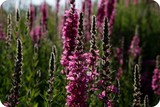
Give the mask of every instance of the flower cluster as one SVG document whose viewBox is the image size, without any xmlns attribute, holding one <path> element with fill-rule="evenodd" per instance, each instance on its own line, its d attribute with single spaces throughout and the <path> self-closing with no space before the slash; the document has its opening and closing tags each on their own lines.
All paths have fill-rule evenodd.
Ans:
<svg viewBox="0 0 160 107">
<path fill-rule="evenodd" d="M 119 80 L 122 75 L 123 71 L 123 62 L 124 64 L 123 57 L 123 51 L 124 43 L 124 39 L 122 39 L 121 46 L 121 48 L 116 48 L 116 52 L 115 56 L 118 60 L 119 67 L 118 68 L 116 75 L 116 79 Z"/>
<path fill-rule="evenodd" d="M 134 60 L 139 54 L 140 56 L 141 50 L 141 49 L 139 45 L 140 41 L 140 39 L 138 35 L 138 30 L 136 29 L 135 35 L 132 40 L 130 46 L 129 53 L 131 56 L 131 58 L 132 56 Z"/>
<path fill-rule="evenodd" d="M 7 107 L 14 107 L 18 104 L 19 92 L 21 80 L 21 78 L 20 78 L 22 74 L 22 62 L 23 58 L 22 51 L 22 45 L 21 40 L 17 40 L 17 55 L 15 65 L 15 72 L 14 70 L 12 81 L 13 79 L 11 93 L 8 98 L 8 102 L 7 105 L 8 103 Z"/>
<path fill-rule="evenodd" d="M 89 82 L 91 82 L 92 83 L 98 76 L 99 75 L 97 71 L 98 61 L 100 59 L 99 56 L 99 50 L 97 49 L 96 40 L 96 18 L 97 17 L 93 16 L 92 23 L 91 38 L 90 42 L 90 46 L 89 61 L 88 59 L 89 65 L 88 63 L 89 72 L 88 70 Z M 94 87 L 91 88 L 94 89 Z"/>
<path fill-rule="evenodd" d="M 71 9 L 70 10 L 66 10 L 65 15 L 65 23 L 63 27 L 63 33 L 62 37 L 63 41 L 63 52 L 61 60 L 61 64 L 65 67 L 69 65 L 69 59 L 70 61 L 69 56 L 71 56 L 72 55 L 74 50 L 75 50 L 76 44 L 76 38 L 78 35 L 78 29 L 77 31 L 78 25 L 78 16 L 79 18 L 77 10 L 75 9 L 75 5 L 71 5 Z"/>
<path fill-rule="evenodd" d="M 3 30 L 3 27 L 1 23 L 0 25 L 0 40 L 5 40 L 6 38 L 6 36 Z"/>
<path fill-rule="evenodd" d="M 157 56 L 157 61 L 156 68 L 155 68 L 153 73 L 154 73 L 152 77 L 152 88 L 155 94 L 160 95 L 160 56 Z"/>
<path fill-rule="evenodd" d="M 108 0 L 107 7 L 107 17 L 109 20 L 109 24 L 108 22 L 109 26 L 109 33 L 113 32 L 112 31 L 115 18 L 116 12 L 116 0 Z"/>
<path fill-rule="evenodd" d="M 97 28 L 102 27 L 104 20 L 104 19 L 106 15 L 106 7 L 107 3 L 106 0 L 101 0 L 100 3 L 99 7 L 98 7 L 97 20 L 97 27 L 99 27 Z"/>
<path fill-rule="evenodd" d="M 41 5 L 41 9 L 42 17 L 41 22 L 42 26 L 41 24 L 43 31 L 46 31 L 47 29 L 47 24 L 48 16 L 48 12 L 47 8 L 48 10 L 47 6 L 46 1 Z"/>
<path fill-rule="evenodd" d="M 154 91 L 154 93 L 160 95 L 160 70 L 156 68 L 155 70 L 154 68 L 154 74 L 152 78 L 152 88 Z"/>
<path fill-rule="evenodd" d="M 67 76 L 67 80 L 69 81 L 67 87 L 66 85 L 67 93 L 67 106 L 72 107 L 86 107 L 86 103 L 87 95 L 86 97 L 87 85 L 87 72 L 86 74 L 87 68 L 85 63 L 86 57 L 87 56 L 89 55 L 84 54 L 80 54 L 77 52 L 76 51 L 74 55 L 69 57 L 70 59 L 68 68 L 69 72 Z"/>
<path fill-rule="evenodd" d="M 59 11 L 59 7 L 60 3 L 59 5 L 60 0 L 56 0 L 56 15 L 58 15 Z"/>
<path fill-rule="evenodd" d="M 76 47 L 72 55 L 70 56 L 69 57 L 69 63 L 67 67 L 67 68 L 69 72 L 66 76 L 68 81 L 68 85 L 66 86 L 67 92 L 67 101 L 66 105 L 68 105 L 70 107 L 86 107 L 87 91 L 87 85 L 88 81 L 87 70 L 88 69 L 87 64 L 87 60 L 88 54 L 86 53 L 84 53 L 83 42 L 83 17 L 82 12 L 80 15 L 78 33 L 79 34 L 77 38 Z"/>
<path fill-rule="evenodd" d="M 109 1 L 105 0 L 101 0 L 100 4 L 98 8 L 97 19 L 97 25 L 99 29 L 98 28 L 99 32 L 102 32 L 103 28 L 102 30 L 103 26 L 102 27 L 104 20 L 105 17 L 107 17 L 109 21 L 108 26 L 109 24 L 109 33 L 111 34 L 114 22 L 116 11 L 116 0 L 107 0 Z"/>
<path fill-rule="evenodd" d="M 91 36 L 91 31 L 90 33 L 91 29 L 91 21 L 92 7 L 92 1 L 90 0 L 87 1 L 85 0 L 83 2 L 82 9 L 83 14 L 84 12 L 84 31 L 85 39 L 86 41 L 90 40 Z"/>
<path fill-rule="evenodd" d="M 39 26 L 35 27 L 35 28 L 31 30 L 30 34 L 33 44 L 39 44 L 40 40 L 40 39 L 42 36 L 42 31 L 40 26 Z"/>
<path fill-rule="evenodd" d="M 111 52 L 110 48 L 111 48 L 110 42 L 110 38 L 108 26 L 108 21 L 106 17 L 105 20 L 104 27 L 103 42 L 103 50 L 102 65 L 102 71 L 100 72 L 100 76 L 101 80 L 99 82 L 100 86 L 99 84 L 99 88 L 101 91 L 100 95 L 99 93 L 99 98 L 103 101 L 106 106 L 113 107 L 113 103 L 111 98 L 111 94 L 114 93 L 118 93 L 118 89 L 115 87 L 111 81 L 112 77 L 110 76 L 111 74 L 110 67 L 109 69 L 110 61 L 110 56 Z"/>
<path fill-rule="evenodd" d="M 31 5 L 30 3 L 29 14 L 29 26 L 30 30 L 33 28 L 35 15 L 35 8 L 32 3 Z"/>
</svg>

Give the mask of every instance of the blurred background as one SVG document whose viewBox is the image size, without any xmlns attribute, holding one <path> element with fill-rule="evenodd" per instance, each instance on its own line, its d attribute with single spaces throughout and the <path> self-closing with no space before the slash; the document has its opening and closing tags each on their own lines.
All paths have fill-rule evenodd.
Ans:
<svg viewBox="0 0 160 107">
<path fill-rule="evenodd" d="M 62 50 L 63 43 L 62 38 L 62 31 L 65 18 L 64 15 L 65 11 L 69 9 L 70 7 L 68 0 L 60 0 L 57 14 L 57 9 L 56 0 L 46 0 L 47 6 L 47 32 L 44 33 L 45 36 L 39 41 L 42 41 L 38 45 L 38 49 L 35 48 L 35 43 L 34 45 L 31 31 L 42 25 L 41 24 L 42 11 L 41 7 L 45 0 L 8 0 L 3 3 L 2 7 L 0 10 L 0 25 L 1 23 L 0 32 L 1 32 L 0 37 L 0 53 L 0 65 L 3 65 L 0 69 L 0 78 L 0 98 L 3 102 L 7 102 L 8 93 L 10 92 L 11 84 L 11 75 L 14 68 L 14 59 L 16 51 L 16 45 L 15 40 L 10 46 L 6 45 L 6 41 L 1 34 L 6 35 L 7 39 L 8 19 L 8 15 L 11 15 L 12 23 L 12 34 L 13 40 L 18 37 L 22 39 L 24 47 L 24 59 L 23 70 L 24 74 L 21 79 L 24 80 L 23 87 L 21 93 L 20 101 L 24 103 L 20 103 L 19 107 L 27 107 L 30 105 L 36 105 L 32 107 L 44 107 L 45 103 L 45 92 L 47 89 L 46 85 L 48 66 L 49 56 L 53 45 L 56 45 L 57 49 L 57 70 L 55 73 L 54 93 L 53 98 L 57 100 L 53 101 L 54 107 L 64 107 L 65 103 L 65 87 L 66 83 L 64 75 L 60 73 L 63 68 L 60 63 L 61 56 L 63 49 Z M 118 63 L 116 55 L 121 53 L 123 57 L 123 63 L 122 67 L 123 71 L 123 74 L 120 80 L 121 88 L 121 97 L 119 101 L 120 103 L 118 107 L 129 107 L 132 105 L 133 95 L 130 93 L 133 93 L 133 66 L 140 61 L 141 69 L 141 81 L 142 103 L 145 95 L 149 96 L 150 105 L 152 106 L 156 105 L 160 98 L 160 95 L 155 93 L 152 87 L 152 78 L 154 74 L 154 70 L 156 67 L 156 56 L 160 54 L 160 8 L 157 3 L 152 0 L 117 0 L 113 28 L 111 36 L 112 49 L 111 62 L 111 67 L 114 71 L 118 71 L 119 63 Z M 34 8 L 34 20 L 33 29 L 28 30 L 26 23 L 27 21 L 27 13 L 31 8 L 31 3 Z M 135 35 L 138 35 L 138 39 L 135 39 L 141 51 L 135 58 L 129 54 L 132 42 L 134 39 Z M 98 15 L 98 9 L 100 4 L 100 0 L 92 0 L 92 15 Z M 96 107 L 96 103 L 97 104 L 101 105 L 100 101 L 94 97 L 89 103 L 91 104 L 90 107 Z M 80 12 L 82 9 L 82 2 L 85 0 L 76 0 L 76 8 Z M 101 45 L 101 38 L 97 35 L 97 41 L 98 49 L 102 52 Z M 20 21 L 16 25 L 17 12 L 17 8 L 19 11 Z M 86 51 L 89 51 L 89 42 L 87 42 L 86 47 Z M 121 48 L 121 52 L 116 50 Z M 38 54 L 34 51 L 38 50 Z"/>
</svg>

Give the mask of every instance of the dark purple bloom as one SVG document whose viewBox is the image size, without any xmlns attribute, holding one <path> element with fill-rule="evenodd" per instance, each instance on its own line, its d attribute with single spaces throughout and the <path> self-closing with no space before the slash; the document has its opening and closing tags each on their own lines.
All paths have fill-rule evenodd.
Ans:
<svg viewBox="0 0 160 107">
<path fill-rule="evenodd" d="M 98 5 L 98 11 L 96 19 L 97 17 L 97 26 L 98 28 L 103 26 L 104 19 L 106 15 L 107 10 L 106 12 L 106 10 L 107 0 L 101 0 L 100 3 L 99 7 Z M 103 30 L 103 29 L 102 28 L 102 30 Z"/>
<path fill-rule="evenodd" d="M 91 35 L 91 31 L 90 33 L 91 29 L 91 21 L 92 7 L 92 1 L 90 0 L 87 1 L 85 0 L 83 2 L 82 9 L 83 14 L 84 12 L 84 33 L 86 41 L 90 40 Z"/>
<path fill-rule="evenodd" d="M 60 0 L 57 0 L 56 3 L 56 14 L 60 13 L 59 12 L 59 4 Z"/>
<path fill-rule="evenodd" d="M 87 89 L 87 85 L 88 77 L 86 72 L 87 70 L 86 61 L 86 57 L 89 55 L 85 54 L 81 54 L 77 52 L 75 52 L 74 55 L 70 56 L 69 57 L 70 61 L 69 59 L 69 64 L 67 68 L 68 68 L 69 72 L 67 75 L 67 80 L 69 81 L 67 87 L 66 85 L 67 95 L 67 101 L 66 105 L 70 107 L 84 107 L 88 106 L 86 104 L 87 95 L 86 97 Z"/>
<path fill-rule="evenodd" d="M 92 28 L 91 33 L 90 48 L 90 52 L 88 54 L 88 59 L 86 59 L 88 63 L 88 67 L 89 69 L 87 73 L 88 77 L 89 75 L 89 81 L 88 79 L 89 83 L 89 89 L 90 87 L 89 91 L 92 91 L 97 90 L 97 89 L 94 83 L 95 83 L 96 79 L 98 78 L 99 74 L 97 71 L 97 68 L 99 64 L 98 63 L 99 58 L 100 60 L 99 52 L 96 42 L 96 20 L 95 16 L 93 16 L 92 21 Z"/>
<path fill-rule="evenodd" d="M 42 17 L 41 22 L 43 30 L 44 31 L 48 30 L 47 29 L 47 25 L 48 15 L 48 10 L 47 6 L 46 1 L 41 5 L 41 9 Z"/>
<path fill-rule="evenodd" d="M 116 78 L 118 81 L 122 75 L 123 71 L 122 67 L 124 62 L 123 61 L 123 54 L 121 48 L 116 48 L 116 55 L 115 56 L 118 60 L 119 67 L 117 71 Z"/>
<path fill-rule="evenodd" d="M 160 95 L 160 70 L 157 68 L 154 69 L 154 74 L 152 78 L 152 89 L 153 89 L 155 94 Z"/>
<path fill-rule="evenodd" d="M 6 36 L 4 32 L 2 24 L 0 24 L 0 40 L 6 40 Z"/>
<path fill-rule="evenodd" d="M 31 30 L 30 35 L 33 43 L 36 44 L 34 43 L 39 43 L 39 41 L 42 36 L 42 31 L 40 26 L 39 26 L 35 27 L 35 28 Z"/>
<path fill-rule="evenodd" d="M 139 54 L 140 56 L 141 50 L 141 49 L 139 45 L 140 41 L 140 39 L 138 35 L 138 31 L 136 29 L 135 35 L 132 40 L 130 45 L 129 54 L 132 56 L 130 57 L 136 58 Z"/>
<path fill-rule="evenodd" d="M 61 64 L 65 67 L 67 67 L 69 64 L 69 59 L 70 61 L 69 56 L 71 56 L 72 55 L 75 49 L 76 45 L 76 38 L 78 35 L 78 29 L 77 31 L 78 25 L 78 14 L 77 10 L 76 10 L 74 5 L 72 5 L 70 10 L 66 10 L 65 15 L 65 22 L 63 28 L 63 33 L 62 37 L 63 41 L 63 52 L 61 60 Z"/>
<path fill-rule="evenodd" d="M 109 27 L 109 33 L 111 34 L 115 18 L 116 10 L 116 0 L 101 0 L 100 4 L 98 8 L 97 19 L 97 25 L 99 32 L 99 33 L 103 31 L 103 26 L 102 26 L 104 22 L 104 18 L 107 17 L 109 21 L 108 25 Z M 101 35 L 102 37 L 102 34 Z"/>
<path fill-rule="evenodd" d="M 107 7 L 107 17 L 109 20 L 109 24 L 108 22 L 109 26 L 109 33 L 113 32 L 112 31 L 115 18 L 116 12 L 116 0 L 108 0 Z"/>
<path fill-rule="evenodd" d="M 35 14 L 35 8 L 31 3 L 30 5 L 29 12 L 30 16 L 29 14 L 29 22 L 30 20 L 29 24 L 30 23 L 29 25 L 30 31 L 33 27 L 34 20 Z"/>
</svg>

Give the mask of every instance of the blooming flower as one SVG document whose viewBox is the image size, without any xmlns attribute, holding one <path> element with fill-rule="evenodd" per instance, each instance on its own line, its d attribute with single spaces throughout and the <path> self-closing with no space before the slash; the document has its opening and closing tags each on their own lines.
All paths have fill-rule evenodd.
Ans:
<svg viewBox="0 0 160 107">
<path fill-rule="evenodd" d="M 156 69 L 155 67 L 154 72 L 152 79 L 152 89 L 153 89 L 155 94 L 160 95 L 160 71 L 157 67 Z"/>
<path fill-rule="evenodd" d="M 108 26 L 109 24 L 109 33 L 113 32 L 112 31 L 112 29 L 114 22 L 116 11 L 116 0 L 107 0 L 109 1 L 105 0 L 101 0 L 100 3 L 99 8 L 98 6 L 97 21 L 97 25 L 99 32 L 102 32 L 103 30 L 103 26 L 102 26 L 104 22 L 104 18 L 107 17 L 109 21 Z"/>
<path fill-rule="evenodd" d="M 32 29 L 34 21 L 35 13 L 35 9 L 33 5 L 31 4 L 30 3 L 29 14 L 30 14 L 29 17 L 30 24 L 29 25 L 30 31 Z"/>
<path fill-rule="evenodd" d="M 138 36 L 138 32 L 136 29 L 135 35 L 132 40 L 130 45 L 129 54 L 134 58 L 136 58 L 139 54 L 140 56 L 141 50 L 141 49 L 139 45 L 140 42 L 140 38 Z"/>
<path fill-rule="evenodd" d="M 39 41 L 42 35 L 42 31 L 40 26 L 39 26 L 35 27 L 35 28 L 31 30 L 30 35 L 33 43 L 36 44 L 34 43 L 39 43 Z"/>
<path fill-rule="evenodd" d="M 80 54 L 79 52 L 75 52 L 72 56 L 69 56 L 69 66 L 67 67 L 69 71 L 69 73 L 67 75 L 67 80 L 69 81 L 67 87 L 66 85 L 67 95 L 67 101 L 66 105 L 70 107 L 86 107 L 86 103 L 87 95 L 86 97 L 87 87 L 87 79 L 88 77 L 86 71 L 87 71 L 86 60 L 85 62 L 86 56 L 85 54 Z"/>
<path fill-rule="evenodd" d="M 112 31 L 115 18 L 116 12 L 116 0 L 108 0 L 107 7 L 107 17 L 109 20 L 109 24 L 108 22 L 109 26 L 109 33 L 113 32 Z"/>
<path fill-rule="evenodd" d="M 91 31 L 90 33 L 91 29 L 91 21 L 92 7 L 92 1 L 90 0 L 87 1 L 85 0 L 83 2 L 82 9 L 83 14 L 84 12 L 84 33 L 86 41 L 90 40 L 91 35 Z"/>
<path fill-rule="evenodd" d="M 88 83 L 89 81 L 89 89 L 90 87 L 89 92 L 90 90 L 92 91 L 97 90 L 95 85 L 94 84 L 94 83 L 98 77 L 99 75 L 99 73 L 97 72 L 98 62 L 99 58 L 100 60 L 99 55 L 99 50 L 97 49 L 96 40 L 96 20 L 95 16 L 93 16 L 92 21 L 92 28 L 91 33 L 90 48 L 90 52 L 88 54 L 88 59 L 86 59 L 88 63 L 88 67 L 89 69 L 87 73 L 88 77 L 89 76 L 88 80 L 89 78 Z"/>
<path fill-rule="evenodd" d="M 47 30 L 47 23 L 48 17 L 48 13 L 47 8 L 48 10 L 47 6 L 46 1 L 41 5 L 41 9 L 42 17 L 41 22 L 43 30 L 43 31 Z"/>
<path fill-rule="evenodd" d="M 78 29 L 77 31 L 78 25 L 78 14 L 77 10 L 76 10 L 74 5 L 73 5 L 70 10 L 66 10 L 65 15 L 65 23 L 63 29 L 63 33 L 62 37 L 63 41 L 63 52 L 61 60 L 61 64 L 65 67 L 69 65 L 69 59 L 70 61 L 69 56 L 71 56 L 72 55 L 74 50 L 76 46 L 76 38 L 78 35 Z"/>
<path fill-rule="evenodd" d="M 106 0 L 101 0 L 100 3 L 100 5 L 98 7 L 97 18 L 96 16 L 97 20 L 97 25 L 98 29 L 100 27 L 102 27 L 104 20 L 104 19 L 106 15 L 106 7 L 107 3 Z"/>
<path fill-rule="evenodd" d="M 123 54 L 121 49 L 120 48 L 116 48 L 116 53 L 115 57 L 118 59 L 119 67 L 117 71 L 116 78 L 118 81 L 122 75 L 123 71 L 122 67 L 123 65 Z"/>
<path fill-rule="evenodd" d="M 110 56 L 111 52 L 110 47 L 111 49 L 110 40 L 110 36 L 108 30 L 109 30 L 108 27 L 108 21 L 106 17 L 105 19 L 104 30 L 103 34 L 104 32 L 103 37 L 103 43 L 102 47 L 103 45 L 103 50 L 102 65 L 102 71 L 100 72 L 100 76 L 101 80 L 99 81 L 101 85 L 100 84 L 99 88 L 101 92 L 99 95 L 100 98 L 104 103 L 107 107 L 110 106 L 108 107 L 113 107 L 111 103 L 112 103 L 111 98 L 111 93 L 112 95 L 115 91 L 115 87 L 116 88 L 111 81 L 112 77 L 110 76 L 111 72 L 109 67 L 110 63 Z"/>
<path fill-rule="evenodd" d="M 59 12 L 59 4 L 60 0 L 57 0 L 56 3 L 56 14 L 60 13 Z"/>
<path fill-rule="evenodd" d="M 3 27 L 1 23 L 0 25 L 0 40 L 5 40 L 6 38 L 6 36 L 3 30 Z"/>
</svg>

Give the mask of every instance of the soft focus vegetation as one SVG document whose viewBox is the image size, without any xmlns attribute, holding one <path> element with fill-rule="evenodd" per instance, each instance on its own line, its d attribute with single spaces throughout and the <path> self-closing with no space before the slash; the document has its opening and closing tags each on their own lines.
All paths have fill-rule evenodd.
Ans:
<svg viewBox="0 0 160 107">
<path fill-rule="evenodd" d="M 22 73 L 20 76 L 20 83 L 15 83 L 20 85 L 18 101 L 16 107 L 66 107 L 66 88 L 68 81 L 65 74 L 61 73 L 67 68 L 60 63 L 63 51 L 63 27 L 65 22 L 64 11 L 61 11 L 61 8 L 69 10 L 71 5 L 68 3 L 65 8 L 60 6 L 58 10 L 52 10 L 51 7 L 47 6 L 47 20 L 45 20 L 47 27 L 43 26 L 43 15 L 42 7 L 37 6 L 33 14 L 34 18 L 32 28 L 30 29 L 31 18 L 32 12 L 28 13 L 28 10 L 15 10 L 13 13 L 9 14 L 1 8 L 0 13 L 0 83 L 0 98 L 3 103 L 4 104 L 10 103 L 9 97 L 15 84 L 13 84 L 14 80 L 14 72 L 16 72 L 17 50 L 17 40 L 22 41 L 22 53 L 23 57 L 22 64 Z M 109 59 L 110 64 L 109 66 L 111 73 L 111 80 L 117 89 L 118 90 L 116 94 L 111 94 L 110 97 L 114 99 L 114 107 L 130 107 L 133 105 L 134 81 L 134 68 L 137 73 L 136 68 L 139 64 L 139 71 L 141 75 L 140 82 L 141 107 L 144 107 L 143 101 L 145 96 L 148 95 L 149 105 L 153 106 L 157 104 L 160 98 L 160 96 L 152 88 L 153 74 L 154 68 L 160 68 L 156 66 L 156 58 L 160 53 L 160 14 L 159 8 L 156 3 L 139 0 L 137 4 L 132 3 L 132 2 L 126 5 L 125 0 L 117 0 L 116 9 L 113 27 L 110 34 L 111 53 Z M 99 50 L 99 58 L 96 67 L 98 73 L 104 70 L 102 66 L 103 49 L 102 38 L 103 30 L 96 26 L 97 31 L 96 36 L 97 50 Z M 103 107 L 103 101 L 98 96 L 101 91 L 94 90 L 96 91 L 87 91 L 87 107 Z M 92 3 L 92 15 L 97 16 L 99 0 Z M 90 52 L 90 40 L 84 40 L 84 52 Z M 139 48 L 131 48 L 135 35 L 137 35 L 133 47 L 138 44 Z M 100 84 L 101 77 L 99 77 L 91 84 Z M 49 84 L 53 81 L 51 94 L 47 94 L 50 92 Z M 54 67 L 52 61 L 54 56 L 55 67 Z M 131 54 L 133 50 L 137 54 L 135 55 Z M 84 29 L 87 26 L 84 20 Z M 53 75 L 49 74 L 53 70 Z M 84 39 L 87 34 L 84 33 Z M 120 69 L 122 72 L 118 75 Z M 158 80 L 159 88 L 160 91 L 160 85 Z M 79 9 L 79 13 L 83 9 Z M 45 28 L 38 28 L 42 26 Z M 52 56 L 51 51 L 54 55 Z"/>
</svg>

